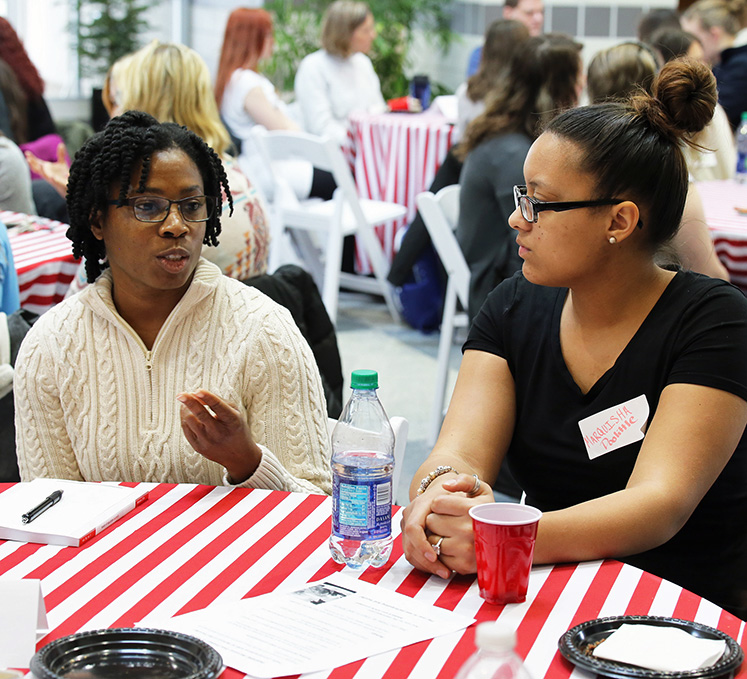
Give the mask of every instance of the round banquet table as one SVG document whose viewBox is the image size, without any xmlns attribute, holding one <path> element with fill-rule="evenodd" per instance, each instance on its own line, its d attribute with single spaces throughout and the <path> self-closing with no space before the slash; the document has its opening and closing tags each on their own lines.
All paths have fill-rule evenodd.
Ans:
<svg viewBox="0 0 747 679">
<path fill-rule="evenodd" d="M 40 579 L 51 631 L 37 643 L 39 648 L 54 639 L 83 630 L 132 626 L 151 613 L 173 616 L 213 604 L 266 594 L 281 585 L 301 587 L 342 569 L 331 560 L 327 543 L 330 527 L 331 498 L 320 495 L 185 484 L 149 484 L 149 499 L 80 548 L 0 541 L 0 577 Z M 393 515 L 394 551 L 385 567 L 350 574 L 368 582 L 482 621 L 499 619 L 517 630 L 518 651 L 534 679 L 592 679 L 593 675 L 570 664 L 557 651 L 558 638 L 570 628 L 587 620 L 623 614 L 665 616 L 697 621 L 724 631 L 745 648 L 745 623 L 711 603 L 667 581 L 620 562 L 610 560 L 532 568 L 526 602 L 502 606 L 488 604 L 480 598 L 474 576 L 456 576 L 447 581 L 414 570 L 404 558 L 399 537 L 400 508 Z M 302 676 L 319 679 L 451 679 L 474 649 L 474 624 L 467 629 L 414 644 L 333 669 Z M 225 668 L 220 679 L 237 679 L 244 674 Z M 746 662 L 736 676 L 747 678 Z M 12 484 L 0 484 L 1 493 Z"/>
<path fill-rule="evenodd" d="M 359 195 L 364 198 L 398 203 L 408 208 L 405 219 L 378 226 L 377 230 L 387 259 L 391 263 L 395 252 L 394 245 L 398 230 L 412 221 L 416 212 L 415 196 L 429 188 L 452 143 L 453 125 L 439 113 L 428 111 L 416 114 L 402 112 L 377 114 L 356 113 L 350 116 L 349 145 L 344 149 L 353 168 Z M 370 267 L 363 251 L 359 247 L 359 273 L 370 273 Z"/>
<path fill-rule="evenodd" d="M 37 313 L 41 314 L 63 299 L 77 271 L 79 264 L 73 257 L 71 241 L 65 235 L 68 228 L 67 224 L 42 217 L 7 211 L 0 211 L 0 222 L 8 226 L 8 234 L 18 278 L 21 307 Z"/>
</svg>

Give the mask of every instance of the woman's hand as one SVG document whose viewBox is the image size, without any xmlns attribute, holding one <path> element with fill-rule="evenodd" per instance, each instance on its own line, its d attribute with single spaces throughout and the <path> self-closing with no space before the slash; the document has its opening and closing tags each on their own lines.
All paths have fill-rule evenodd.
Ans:
<svg viewBox="0 0 747 679">
<path fill-rule="evenodd" d="M 66 148 L 64 143 L 60 143 L 57 148 L 57 161 L 53 162 L 40 159 L 30 151 L 26 151 L 24 155 L 32 171 L 39 175 L 54 187 L 57 192 L 64 198 L 66 197 L 67 186 L 67 182 L 69 174 L 69 168 L 66 160 L 67 154 Z"/>
<path fill-rule="evenodd" d="M 469 509 L 474 505 L 493 501 L 492 491 L 487 484 L 481 483 L 476 495 L 469 496 L 475 485 L 474 475 L 462 474 L 457 477 L 439 483 L 440 479 L 433 482 L 425 493 L 415 498 L 403 512 L 402 535 L 405 556 L 411 564 L 420 570 L 448 578 L 453 570 L 459 573 L 472 573 L 476 571 L 472 525 Z M 434 546 L 439 543 L 440 557 Z"/>
<path fill-rule="evenodd" d="M 206 390 L 199 390 L 195 392 L 178 394 L 177 399 L 182 404 L 180 414 L 182 429 L 190 445 L 203 456 L 224 466 L 228 472 L 230 479 L 233 483 L 241 483 L 251 476 L 256 470 L 261 461 L 262 453 L 258 445 L 253 441 L 248 423 L 236 407 Z"/>
</svg>

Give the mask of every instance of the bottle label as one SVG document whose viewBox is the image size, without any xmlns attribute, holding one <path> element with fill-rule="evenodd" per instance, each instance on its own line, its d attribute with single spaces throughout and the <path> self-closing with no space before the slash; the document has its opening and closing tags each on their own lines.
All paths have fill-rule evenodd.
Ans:
<svg viewBox="0 0 747 679">
<path fill-rule="evenodd" d="M 384 479 L 352 483 L 333 474 L 333 497 L 332 528 L 335 535 L 344 539 L 365 540 L 376 540 L 389 537 L 391 533 L 391 476 Z"/>
</svg>

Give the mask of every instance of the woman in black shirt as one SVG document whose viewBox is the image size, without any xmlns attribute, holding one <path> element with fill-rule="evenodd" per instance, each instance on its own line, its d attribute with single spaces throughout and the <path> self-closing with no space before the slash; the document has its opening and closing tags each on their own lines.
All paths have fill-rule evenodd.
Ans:
<svg viewBox="0 0 747 679">
<path fill-rule="evenodd" d="M 524 166 L 525 186 L 515 188 L 516 209 L 509 219 L 523 261 L 522 272 L 496 288 L 478 316 L 468 338 L 456 388 L 437 445 L 415 477 L 403 522 L 404 553 L 415 567 L 444 576 L 475 571 L 472 527 L 467 511 L 473 504 L 493 501 L 489 484 L 474 482 L 473 473 L 491 483 L 505 456 L 530 503 L 543 510 L 534 556 L 535 564 L 610 558 L 623 559 L 684 586 L 741 616 L 747 611 L 747 530 L 747 447 L 742 441 L 747 415 L 747 301 L 735 287 L 696 274 L 662 269 L 655 264 L 656 249 L 671 239 L 680 222 L 687 189 L 687 169 L 679 145 L 707 124 L 716 103 L 716 85 L 708 68 L 691 60 L 667 63 L 649 94 L 636 94 L 630 101 L 573 109 L 557 117 L 531 147 Z M 421 484 L 420 479 L 442 465 L 453 469 Z"/>
</svg>

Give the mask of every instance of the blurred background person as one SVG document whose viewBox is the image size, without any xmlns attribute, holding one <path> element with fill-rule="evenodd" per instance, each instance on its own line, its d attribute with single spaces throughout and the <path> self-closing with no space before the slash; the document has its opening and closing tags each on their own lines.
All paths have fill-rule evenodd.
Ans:
<svg viewBox="0 0 747 679">
<path fill-rule="evenodd" d="M 703 131 L 694 136 L 694 140 L 699 147 L 685 146 L 683 149 L 692 181 L 703 181 L 729 179 L 733 177 L 736 165 L 736 145 L 729 121 L 722 106 L 717 103 L 713 118 L 706 126 Z M 688 57 L 704 62 L 704 52 L 699 40 L 693 35 L 678 27 L 661 29 L 653 33 L 651 45 L 663 64 L 673 59 Z"/>
<path fill-rule="evenodd" d="M 304 129 L 313 134 L 328 136 L 342 145 L 346 143 L 348 131 L 348 118 L 355 110 L 373 113 L 384 112 L 387 107 L 381 92 L 379 79 L 367 54 L 370 50 L 376 35 L 373 14 L 365 3 L 351 0 L 336 0 L 327 9 L 323 18 L 321 38 L 322 49 L 306 56 L 300 63 L 295 79 L 295 96 L 301 111 Z"/>
<path fill-rule="evenodd" d="M 5 18 L 0 17 L 0 58 L 8 64 L 17 78 L 24 95 L 26 108 L 25 133 L 24 138 L 14 140 L 19 145 L 36 140 L 46 135 L 56 133 L 56 128 L 43 95 L 44 91 L 44 83 L 12 26 Z"/>
<path fill-rule="evenodd" d="M 653 83 L 657 73 L 657 63 L 651 48 L 639 42 L 627 42 L 610 47 L 597 53 L 589 64 L 587 78 L 587 88 L 591 105 L 612 101 L 627 101 L 637 92 L 644 91 L 651 96 Z M 660 246 L 657 262 L 663 266 L 686 269 L 724 280 L 729 280 L 728 272 L 717 256 L 706 222 L 701 198 L 690 176 L 684 210 L 679 228 L 670 240 Z M 685 158 L 697 160 L 699 152 L 694 150 Z"/>
<path fill-rule="evenodd" d="M 544 4 L 543 0 L 506 0 L 503 9 L 503 19 L 518 21 L 526 26 L 531 36 L 538 36 L 543 31 L 544 23 Z M 479 46 L 472 51 L 470 55 L 466 74 L 468 78 L 475 74 L 479 69 L 481 61 L 483 46 Z"/>
<path fill-rule="evenodd" d="M 487 103 L 485 112 L 471 122 L 455 153 L 465 162 L 461 175 L 460 211 L 456 234 L 471 272 L 469 306 L 468 311 L 470 319 L 474 318 L 491 290 L 502 280 L 513 275 L 521 266 L 514 234 L 508 224 L 508 217 L 515 210 L 513 187 L 522 183 L 524 159 L 541 126 L 560 111 L 577 105 L 584 81 L 580 44 L 562 34 L 548 34 L 523 41 L 516 49 L 506 78 Z"/>
<path fill-rule="evenodd" d="M 104 100 L 112 116 L 130 110 L 145 111 L 162 122 L 175 122 L 188 128 L 202 138 L 220 157 L 224 165 L 233 200 L 233 214 L 226 213 L 221 216 L 222 229 L 219 246 L 204 246 L 203 256 L 219 266 L 224 275 L 241 280 L 266 272 L 269 243 L 269 227 L 262 201 L 257 191 L 239 169 L 237 162 L 227 152 L 233 143 L 219 116 L 207 65 L 197 52 L 186 46 L 154 40 L 142 49 L 124 58 L 112 68 Z M 40 164 L 44 174 L 59 185 L 64 169 L 59 161 L 52 166 Z M 86 284 L 82 269 L 70 289 Z M 228 196 L 223 196 L 224 207 Z"/>
<path fill-rule="evenodd" d="M 456 141 L 461 138 L 468 123 L 484 111 L 486 97 L 502 80 L 509 68 L 511 57 L 517 45 L 530 37 L 530 32 L 525 24 L 515 19 L 499 19 L 491 23 L 486 33 L 478 69 L 471 77 L 456 90 L 458 101 L 458 117 L 454 132 Z"/>
<path fill-rule="evenodd" d="M 18 144 L 24 143 L 28 138 L 27 98 L 15 73 L 8 63 L 0 58 L 0 94 L 3 100 L 5 115 L 1 128 L 6 137 Z"/>
<path fill-rule="evenodd" d="M 719 103 L 724 108 L 733 130 L 738 126 L 743 112 L 747 111 L 747 45 L 735 46 L 736 36 L 747 22 L 747 0 L 699 0 L 685 10 L 682 16 L 682 28 L 696 36 L 703 47 L 705 59 L 712 67 L 718 86 Z"/>
<path fill-rule="evenodd" d="M 458 120 L 453 133 L 453 140 L 458 143 L 470 122 L 485 111 L 486 102 L 507 76 L 512 56 L 518 45 L 529 39 L 530 33 L 525 24 L 513 19 L 498 19 L 491 23 L 486 33 L 485 46 L 478 71 L 457 89 L 458 105 Z M 418 260 L 431 245 L 431 240 L 419 211 L 407 228 L 391 266 L 388 280 L 396 287 L 403 286 L 413 275 L 413 268 Z M 461 160 L 457 158 L 452 146 L 439 168 L 428 190 L 435 194 L 443 187 L 459 183 L 462 166 Z"/>
<path fill-rule="evenodd" d="M 657 8 L 644 13 L 640 18 L 637 25 L 636 33 L 639 41 L 650 44 L 651 38 L 655 32 L 665 27 L 676 28 L 680 28 L 680 13 L 675 9 Z"/>
<path fill-rule="evenodd" d="M 296 131 L 301 128 L 292 117 L 289 108 L 280 97 L 269 79 L 259 72 L 259 63 L 271 57 L 274 43 L 272 17 L 264 9 L 236 8 L 228 17 L 221 50 L 215 86 L 215 96 L 223 119 L 231 133 L 240 143 L 239 165 L 244 173 L 268 196 L 272 196 L 272 187 L 267 181 L 261 158 L 253 147 L 250 130 L 258 124 L 269 130 L 287 130 Z M 330 200 L 336 187 L 331 173 L 313 168 L 310 164 L 302 161 L 285 161 L 274 165 L 275 171 L 282 175 L 299 198 L 316 197 Z"/>
<path fill-rule="evenodd" d="M 212 91 L 212 83 L 207 66 L 196 51 L 182 44 L 153 42 L 132 55 L 124 65 L 116 83 L 121 97 L 121 111 L 137 110 L 149 113 L 161 122 L 175 122 L 186 127 L 197 134 L 219 155 L 226 171 L 233 201 L 234 213 L 221 216 L 222 231 L 219 246 L 203 248 L 203 256 L 219 266 L 224 275 L 241 280 L 266 272 L 269 243 L 269 228 L 263 204 L 258 193 L 238 167 L 238 162 L 228 153 L 232 141 L 220 118 Z"/>
<path fill-rule="evenodd" d="M 609 99 L 628 99 L 639 87 L 649 91 L 658 69 L 658 64 L 652 49 L 640 42 L 625 42 L 597 52 L 592 59 L 587 69 L 587 92 L 591 103 L 600 103 Z"/>
<path fill-rule="evenodd" d="M 0 210 L 8 210 L 32 215 L 37 213 L 32 194 L 31 179 L 28 165 L 21 150 L 15 143 L 0 132 Z"/>
</svg>

